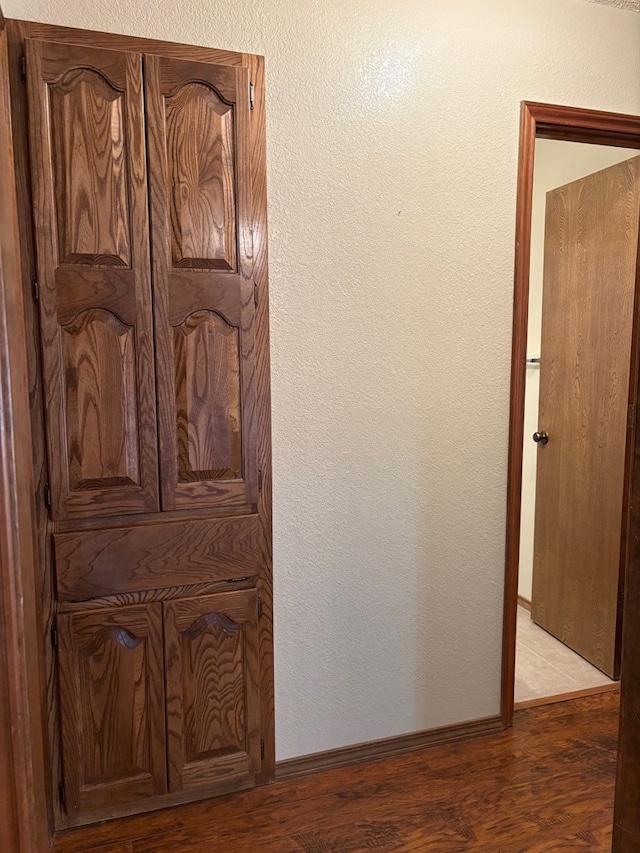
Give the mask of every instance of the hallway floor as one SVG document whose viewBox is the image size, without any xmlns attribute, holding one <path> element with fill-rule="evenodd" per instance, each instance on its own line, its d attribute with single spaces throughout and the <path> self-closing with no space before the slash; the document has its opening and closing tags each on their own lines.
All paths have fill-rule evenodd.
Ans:
<svg viewBox="0 0 640 853">
<path fill-rule="evenodd" d="M 196 804 L 74 831 L 57 837 L 54 853 L 273 853 L 497 853 L 610 853 L 617 742 L 618 694 L 609 693 L 516 712 L 514 728 L 502 733 L 301 778 Z"/>
<path fill-rule="evenodd" d="M 515 701 L 517 703 L 594 688 L 604 688 L 608 685 L 613 689 L 617 684 L 573 651 L 533 622 L 529 611 L 519 604 L 517 623 Z"/>
</svg>

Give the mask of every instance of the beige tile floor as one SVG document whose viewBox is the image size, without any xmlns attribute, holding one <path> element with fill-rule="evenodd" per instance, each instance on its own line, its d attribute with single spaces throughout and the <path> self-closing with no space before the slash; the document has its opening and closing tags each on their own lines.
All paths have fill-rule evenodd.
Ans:
<svg viewBox="0 0 640 853">
<path fill-rule="evenodd" d="M 517 623 L 515 697 L 515 703 L 612 684 L 609 678 L 532 621 L 529 611 L 519 605 Z"/>
</svg>

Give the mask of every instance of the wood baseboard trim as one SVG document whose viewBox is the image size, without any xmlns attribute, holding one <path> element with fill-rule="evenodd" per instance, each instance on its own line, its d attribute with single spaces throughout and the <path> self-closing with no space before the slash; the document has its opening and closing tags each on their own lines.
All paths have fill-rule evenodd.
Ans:
<svg viewBox="0 0 640 853">
<path fill-rule="evenodd" d="M 602 694 L 616 692 L 620 692 L 620 681 L 608 684 L 583 689 L 578 691 L 537 698 L 515 703 L 514 710 L 518 711 L 541 706 L 551 704 Z"/>
<path fill-rule="evenodd" d="M 399 736 L 356 744 L 340 748 L 306 755 L 276 762 L 276 781 L 288 780 L 322 771 L 340 768 L 391 757 L 413 751 L 471 739 L 504 731 L 500 715 L 496 715 L 458 724 L 422 731 Z"/>
<path fill-rule="evenodd" d="M 522 607 L 531 613 L 532 606 L 531 602 L 526 599 L 520 595 L 517 596 L 518 605 Z"/>
</svg>

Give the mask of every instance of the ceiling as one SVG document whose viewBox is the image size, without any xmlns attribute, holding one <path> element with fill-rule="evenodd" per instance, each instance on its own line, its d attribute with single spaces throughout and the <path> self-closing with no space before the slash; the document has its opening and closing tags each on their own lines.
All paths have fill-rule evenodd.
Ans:
<svg viewBox="0 0 640 853">
<path fill-rule="evenodd" d="M 640 0 L 590 0 L 590 2 L 596 2 L 605 5 L 617 7 L 623 9 L 631 10 L 636 12 L 640 12 Z"/>
</svg>

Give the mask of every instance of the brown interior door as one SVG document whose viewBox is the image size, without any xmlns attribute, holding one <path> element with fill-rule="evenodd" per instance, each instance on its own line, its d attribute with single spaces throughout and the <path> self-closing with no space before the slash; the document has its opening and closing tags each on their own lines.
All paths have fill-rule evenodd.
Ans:
<svg viewBox="0 0 640 853">
<path fill-rule="evenodd" d="M 618 617 L 622 551 L 626 443 L 628 429 L 629 385 L 640 200 L 640 158 L 634 158 L 547 193 L 538 438 L 542 437 L 538 455 L 532 605 L 532 619 L 612 678 L 619 676 Z"/>
<path fill-rule="evenodd" d="M 254 360 L 255 293 L 253 275 L 253 230 L 251 220 L 251 167 L 249 159 L 249 79 L 247 69 L 145 55 L 145 84 L 148 133 L 158 394 L 158 413 L 163 509 L 190 508 L 253 508 L 257 500 L 257 481 Z"/>
<path fill-rule="evenodd" d="M 26 39 L 35 231 L 37 249 L 43 370 L 46 403 L 48 452 L 53 518 L 62 519 L 159 510 L 147 194 L 141 54 Z"/>
</svg>

